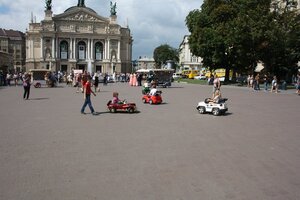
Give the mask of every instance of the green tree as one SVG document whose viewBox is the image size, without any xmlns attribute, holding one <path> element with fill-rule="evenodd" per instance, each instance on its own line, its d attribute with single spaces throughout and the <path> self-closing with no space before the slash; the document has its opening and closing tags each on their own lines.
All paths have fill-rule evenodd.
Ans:
<svg viewBox="0 0 300 200">
<path fill-rule="evenodd" d="M 179 60 L 178 55 L 178 50 L 168 45 L 169 44 L 165 44 L 163 45 L 158 46 L 160 47 L 155 48 L 153 55 L 153 57 L 155 61 L 157 67 L 159 67 L 166 64 L 166 61 L 171 60 L 173 60 L 176 64 Z"/>
<path fill-rule="evenodd" d="M 300 59 L 300 14 L 293 9 L 296 6 L 295 1 L 289 0 L 285 0 L 285 7 L 279 7 L 275 1 L 272 5 L 272 20 L 271 25 L 272 29 L 268 32 L 268 36 L 270 39 L 270 43 L 266 57 L 267 57 L 266 62 L 268 67 L 268 71 L 272 73 L 272 74 L 281 75 L 281 78 L 285 78 L 296 72 L 297 67 L 297 63 Z"/>
<path fill-rule="evenodd" d="M 285 20 L 274 19 L 274 15 L 270 11 L 271 0 L 205 0 L 200 10 L 195 10 L 190 12 L 186 19 L 186 23 L 190 33 L 190 45 L 192 53 L 197 56 L 201 56 L 204 60 L 204 66 L 209 67 L 213 69 L 223 67 L 228 69 L 230 68 L 240 72 L 244 72 L 253 71 L 258 61 L 263 61 L 267 69 L 273 69 L 269 71 L 276 72 L 279 68 L 278 63 L 291 61 L 293 64 L 299 57 L 299 38 L 299 19 L 295 14 L 286 16 Z M 228 72 L 226 78 L 228 78 Z"/>
</svg>

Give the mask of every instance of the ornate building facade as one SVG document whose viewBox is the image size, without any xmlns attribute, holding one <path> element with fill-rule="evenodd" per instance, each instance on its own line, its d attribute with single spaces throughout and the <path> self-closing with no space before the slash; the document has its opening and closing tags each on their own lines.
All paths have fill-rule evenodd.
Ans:
<svg viewBox="0 0 300 200">
<path fill-rule="evenodd" d="M 115 5 L 111 9 L 111 16 L 108 18 L 100 16 L 92 9 L 84 5 L 84 1 L 79 0 L 77 6 L 70 7 L 62 13 L 57 15 L 53 15 L 51 1 L 46 1 L 45 19 L 38 23 L 29 23 L 29 29 L 26 33 L 26 70 L 33 69 L 49 69 L 53 71 L 62 71 L 69 72 L 73 69 L 79 69 L 86 70 L 90 72 L 99 72 L 112 74 L 114 72 L 130 72 L 132 68 L 131 66 L 132 54 L 132 36 L 128 27 L 124 28 L 117 24 L 117 17 L 115 9 Z"/>
</svg>

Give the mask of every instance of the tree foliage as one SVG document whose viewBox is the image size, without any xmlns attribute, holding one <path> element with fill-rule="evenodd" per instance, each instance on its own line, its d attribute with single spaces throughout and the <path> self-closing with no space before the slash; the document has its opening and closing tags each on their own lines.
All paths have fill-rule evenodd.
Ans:
<svg viewBox="0 0 300 200">
<path fill-rule="evenodd" d="M 172 47 L 167 44 L 163 44 L 165 45 L 160 45 L 159 47 L 155 48 L 153 55 L 154 61 L 155 59 L 156 66 L 158 66 L 165 65 L 167 60 L 173 60 L 174 62 L 178 62 L 179 58 L 178 57 L 178 50 Z"/>
<path fill-rule="evenodd" d="M 213 69 L 220 68 L 233 69 L 238 72 L 242 73 L 253 71 L 258 61 L 264 62 L 267 70 L 274 74 L 281 72 L 285 65 L 295 69 L 295 65 L 299 59 L 299 36 L 300 31 L 299 20 L 299 15 L 295 12 L 285 9 L 280 12 L 276 9 L 273 13 L 270 8 L 271 4 L 271 0 L 205 0 L 200 9 L 192 10 L 186 18 L 186 24 L 191 34 L 189 40 L 191 52 L 195 55 L 202 57 L 204 66 Z M 228 72 L 225 78 L 228 79 Z"/>
</svg>

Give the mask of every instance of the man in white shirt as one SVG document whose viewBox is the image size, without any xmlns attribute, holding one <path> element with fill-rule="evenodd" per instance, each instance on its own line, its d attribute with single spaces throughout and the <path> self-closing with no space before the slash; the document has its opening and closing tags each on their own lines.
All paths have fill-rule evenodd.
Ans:
<svg viewBox="0 0 300 200">
<path fill-rule="evenodd" d="M 157 92 L 156 85 L 153 85 L 153 86 L 149 93 L 150 96 L 154 96 L 156 93 Z"/>
</svg>

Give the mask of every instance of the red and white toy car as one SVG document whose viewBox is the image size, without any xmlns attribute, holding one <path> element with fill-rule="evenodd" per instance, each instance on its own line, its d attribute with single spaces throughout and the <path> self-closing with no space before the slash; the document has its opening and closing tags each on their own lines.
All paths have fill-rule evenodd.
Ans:
<svg viewBox="0 0 300 200">
<path fill-rule="evenodd" d="M 108 100 L 107 106 L 108 110 L 113 113 L 114 113 L 118 111 L 124 111 L 129 113 L 133 113 L 136 112 L 136 104 L 134 103 L 127 103 L 125 99 L 122 103 L 117 103 L 113 104 L 111 100 L 109 102 Z"/>
</svg>

